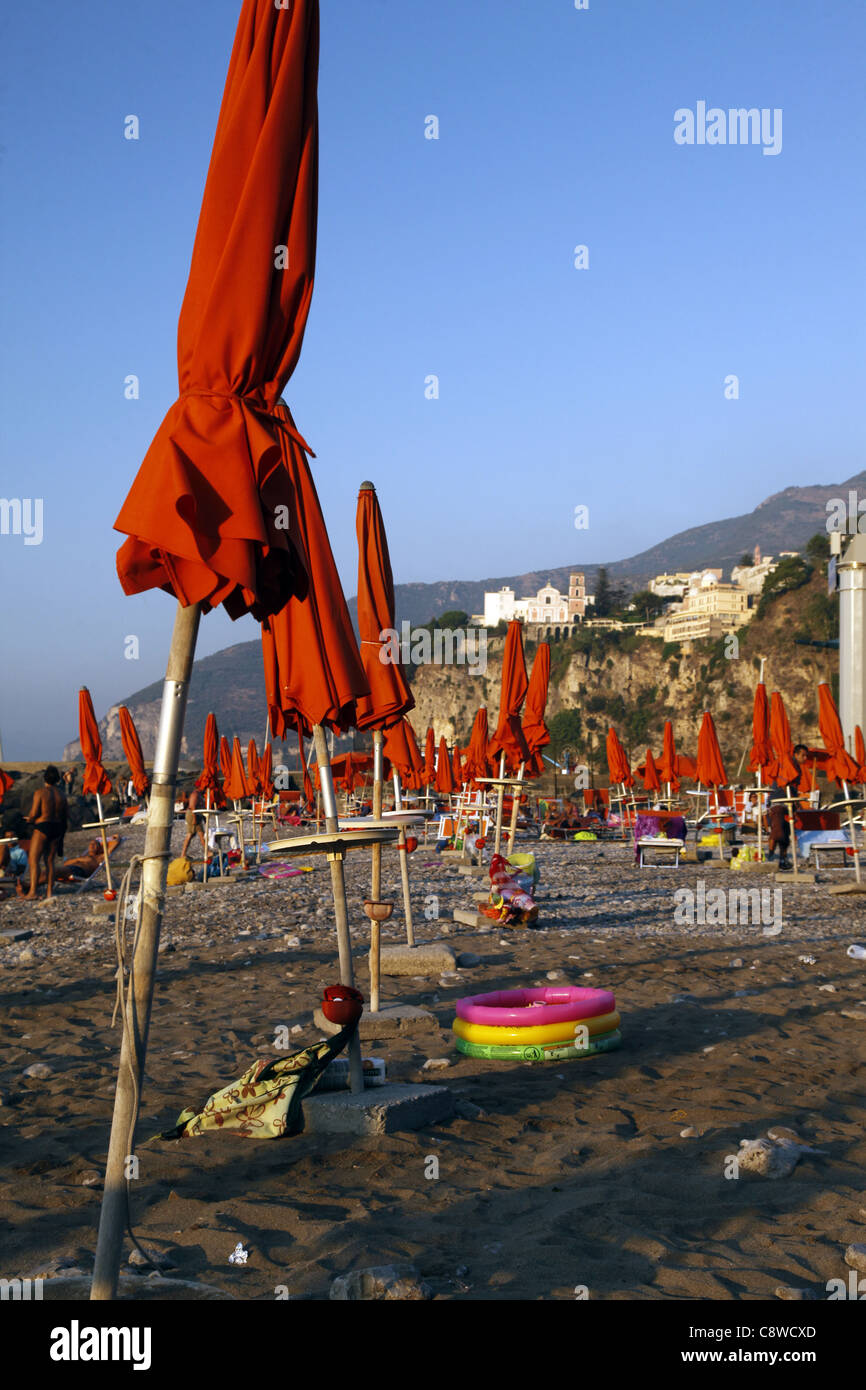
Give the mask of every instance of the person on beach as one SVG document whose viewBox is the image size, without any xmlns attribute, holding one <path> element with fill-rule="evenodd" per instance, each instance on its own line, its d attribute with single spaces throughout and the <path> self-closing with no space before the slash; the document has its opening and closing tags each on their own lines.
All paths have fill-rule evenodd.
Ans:
<svg viewBox="0 0 866 1390">
<path fill-rule="evenodd" d="M 190 847 L 194 839 L 198 837 L 201 841 L 205 858 L 208 852 L 204 830 L 206 817 L 196 810 L 199 800 L 199 794 L 197 789 L 193 788 L 188 797 L 185 819 L 187 834 L 180 858 L 187 858 Z"/>
<path fill-rule="evenodd" d="M 63 789 L 67 797 L 72 796 L 75 790 L 75 782 L 77 773 L 77 769 L 74 767 L 63 772 L 62 779 L 64 785 Z"/>
<path fill-rule="evenodd" d="M 40 864 L 44 859 L 47 885 L 46 899 L 53 897 L 55 863 L 58 847 L 63 841 L 67 828 L 68 809 L 66 796 L 59 786 L 60 775 L 55 765 L 48 765 L 43 775 L 43 786 L 35 792 L 28 819 L 33 827 L 30 848 L 30 888 L 25 897 L 32 900 L 36 898 L 40 872 Z"/>
<path fill-rule="evenodd" d="M 771 861 L 775 859 L 777 847 L 779 851 L 779 870 L 786 870 L 790 868 L 788 857 L 791 839 L 787 805 L 784 799 L 796 796 L 801 776 L 801 768 L 796 756 L 797 752 L 802 750 L 803 745 L 796 745 L 792 761 L 796 769 L 796 776 L 787 784 L 780 784 L 776 779 L 770 784 L 767 816 L 769 839 L 767 859 Z"/>
</svg>

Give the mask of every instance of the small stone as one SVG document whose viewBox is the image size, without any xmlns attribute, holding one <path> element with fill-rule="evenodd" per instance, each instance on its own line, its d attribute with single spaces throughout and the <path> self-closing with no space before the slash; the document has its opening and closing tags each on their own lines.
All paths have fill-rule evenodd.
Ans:
<svg viewBox="0 0 866 1390">
<path fill-rule="evenodd" d="M 736 957 L 730 962 L 731 968 L 741 968 L 744 966 L 744 962 L 742 958 Z"/>
<path fill-rule="evenodd" d="M 449 1068 L 451 1064 L 449 1058 L 427 1058 L 423 1064 L 421 1069 L 425 1071 Z"/>
<path fill-rule="evenodd" d="M 331 1300 L 349 1301 L 394 1300 L 427 1300 L 432 1298 L 432 1289 L 419 1278 L 416 1270 L 411 1265 L 386 1265 L 352 1272 L 346 1275 L 339 1276 L 332 1281 L 329 1295 Z"/>
<path fill-rule="evenodd" d="M 25 1077 L 41 1080 L 49 1077 L 53 1075 L 53 1068 L 45 1063 L 40 1062 L 33 1064 L 24 1070 L 22 1074 Z"/>
<path fill-rule="evenodd" d="M 291 1026 L 290 1033 L 293 1035 L 300 1035 L 303 1031 L 303 1025 L 298 1024 Z"/>
<path fill-rule="evenodd" d="M 848 1246 L 845 1253 L 845 1261 L 848 1266 L 861 1273 L 866 1274 L 866 1244 L 860 1243 L 853 1243 Z"/>
<path fill-rule="evenodd" d="M 297 936 L 286 936 L 284 939 L 284 944 L 290 948 L 297 948 L 301 946 L 301 939 Z"/>
<path fill-rule="evenodd" d="M 698 1133 L 697 1129 L 693 1126 L 688 1126 L 680 1131 L 680 1138 L 689 1138 L 696 1137 Z"/>
<path fill-rule="evenodd" d="M 555 970 L 551 970 L 546 973 L 546 978 L 551 981 L 554 981 L 562 978 L 562 972 Z"/>
<path fill-rule="evenodd" d="M 778 1298 L 784 1301 L 817 1301 L 817 1295 L 813 1290 L 806 1288 L 797 1288 L 785 1286 L 780 1286 L 775 1289 L 775 1293 Z"/>
<path fill-rule="evenodd" d="M 28 947 L 27 947 L 20 951 L 18 958 L 18 963 L 34 963 L 38 958 L 34 951 Z"/>
<path fill-rule="evenodd" d="M 853 1009 L 851 1010 L 840 1010 L 841 1016 L 849 1018 L 858 1021 L 866 1021 L 866 1011 L 862 1010 Z"/>
<path fill-rule="evenodd" d="M 96 1187 L 102 1185 L 102 1176 L 97 1170 L 88 1170 L 81 1175 L 80 1180 L 80 1185 L 87 1187 Z"/>
<path fill-rule="evenodd" d="M 836 986 L 831 984 L 824 984 L 818 987 L 820 991 L 835 993 L 836 991 Z"/>
</svg>

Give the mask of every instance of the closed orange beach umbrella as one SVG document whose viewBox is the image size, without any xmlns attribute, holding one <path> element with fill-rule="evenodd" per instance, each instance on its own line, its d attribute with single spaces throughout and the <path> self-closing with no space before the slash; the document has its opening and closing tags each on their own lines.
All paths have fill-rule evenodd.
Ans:
<svg viewBox="0 0 866 1390">
<path fill-rule="evenodd" d="M 161 424 L 114 525 L 128 537 L 118 553 L 118 574 L 128 595 L 161 586 L 185 604 L 225 605 L 233 618 L 249 611 L 259 618 L 279 610 L 290 595 L 305 588 L 304 559 L 298 548 L 297 498 L 291 475 L 281 464 L 281 432 L 272 411 L 299 358 L 312 292 L 316 240 L 318 119 L 316 90 L 319 35 L 318 0 L 294 0 L 289 8 L 264 0 L 244 0 L 229 66 L 178 328 L 179 396 Z M 290 425 L 297 452 L 308 448 Z"/>
<path fill-rule="evenodd" d="M 247 758 L 247 782 L 251 793 L 258 795 L 261 791 L 261 785 L 259 759 L 255 739 L 251 738 L 248 743 Z"/>
<path fill-rule="evenodd" d="M 527 693 L 528 684 L 523 647 L 522 626 L 520 620 L 513 620 L 508 624 L 503 657 L 499 716 L 496 728 L 489 747 L 489 755 L 494 757 L 504 753 L 508 772 L 516 771 L 520 763 L 528 761 L 529 752 L 520 721 L 520 710 Z"/>
<path fill-rule="evenodd" d="M 829 684 L 822 683 L 818 685 L 819 703 L 819 725 L 822 741 L 830 759 L 826 766 L 826 774 L 840 784 L 850 781 L 856 781 L 858 776 L 858 764 L 846 750 L 840 717 Z"/>
<path fill-rule="evenodd" d="M 793 747 L 788 719 L 782 696 L 774 690 L 770 703 L 770 737 L 774 755 L 774 759 L 769 769 L 770 777 L 780 785 L 786 786 L 798 779 L 797 766 L 792 759 Z"/>
<path fill-rule="evenodd" d="M 646 751 L 646 757 L 643 776 L 643 785 L 645 790 L 650 791 L 661 791 L 661 784 L 657 767 L 653 757 L 652 751 L 648 748 Z"/>
<path fill-rule="evenodd" d="M 243 755 L 239 739 L 236 735 L 233 740 L 232 748 L 230 774 L 225 783 L 225 793 L 233 801 L 240 801 L 252 794 L 247 778 L 243 760 Z"/>
<path fill-rule="evenodd" d="M 225 790 L 228 796 L 228 784 L 230 784 L 232 779 L 232 750 L 225 736 L 221 736 L 219 748 L 220 766 Z"/>
<path fill-rule="evenodd" d="M 439 741 L 435 780 L 435 788 L 438 793 L 451 796 L 455 788 L 454 784 L 452 763 L 448 753 L 447 744 L 443 735 Z"/>
<path fill-rule="evenodd" d="M 774 759 L 770 731 L 770 714 L 765 685 L 760 681 L 756 687 L 754 700 L 752 728 L 753 738 L 748 770 L 755 772 L 769 768 Z"/>
<path fill-rule="evenodd" d="M 606 741 L 606 752 L 609 774 L 610 786 L 619 785 L 632 786 L 634 782 L 627 756 L 614 728 L 610 726 Z"/>
<path fill-rule="evenodd" d="M 550 672 L 550 648 L 548 643 L 540 643 L 536 651 L 528 686 L 522 728 L 529 752 L 526 768 L 527 776 L 533 778 L 543 775 L 544 765 L 540 749 L 550 743 L 550 735 L 545 722 L 545 714 L 548 697 Z"/>
<path fill-rule="evenodd" d="M 466 756 L 464 775 L 467 781 L 473 782 L 488 776 L 488 761 L 487 757 L 488 741 L 488 719 L 486 707 L 480 707 L 477 712 L 473 724 Z"/>
<path fill-rule="evenodd" d="M 384 736 L 384 753 L 393 770 L 399 774 L 404 788 L 417 789 L 421 784 L 421 776 L 423 772 L 423 763 L 411 725 L 405 718 L 401 718 L 397 723 L 389 727 Z"/>
<path fill-rule="evenodd" d="M 671 720 L 666 720 L 664 726 L 662 753 L 659 768 L 659 774 L 662 782 L 670 785 L 671 791 L 675 793 L 680 790 L 679 769 Z"/>
<path fill-rule="evenodd" d="M 196 782 L 196 787 L 201 790 L 210 791 L 216 794 L 220 793 L 220 782 L 218 762 L 220 751 L 220 744 L 215 714 L 212 712 L 207 715 L 203 743 L 203 770 Z M 228 746 L 226 742 L 226 749 L 228 754 Z"/>
<path fill-rule="evenodd" d="M 272 744 L 268 741 L 265 745 L 259 764 L 260 792 L 264 799 L 269 801 L 273 799 L 275 792 L 272 769 Z"/>
<path fill-rule="evenodd" d="M 465 779 L 460 750 L 458 745 L 455 741 L 452 751 L 452 772 L 454 780 L 455 790 L 461 788 Z"/>
<path fill-rule="evenodd" d="M 394 632 L 395 616 L 394 584 L 384 523 L 373 483 L 364 482 L 359 491 L 356 516 L 356 530 L 359 554 L 357 613 L 361 658 L 370 693 L 362 695 L 356 703 L 357 728 L 386 729 L 414 707 L 415 702 L 397 655 L 398 644 L 388 636 Z"/>
<path fill-rule="evenodd" d="M 288 428 L 289 411 L 279 403 L 274 415 L 287 426 L 281 437 L 283 467 L 293 475 L 294 507 L 299 533 L 298 544 L 310 582 L 302 592 L 292 595 L 282 609 L 263 623 L 262 636 L 266 696 L 272 735 L 282 739 L 290 728 L 308 736 L 316 724 L 342 732 L 356 725 L 355 701 L 369 690 L 313 480 Z"/>
<path fill-rule="evenodd" d="M 428 727 L 425 740 L 424 769 L 423 775 L 425 785 L 430 786 L 435 783 L 436 775 L 436 756 L 435 735 L 432 727 Z"/>
<path fill-rule="evenodd" d="M 697 780 L 704 786 L 718 788 L 727 784 L 727 776 L 712 716 L 709 711 L 705 711 L 698 737 L 697 756 Z"/>
<path fill-rule="evenodd" d="M 0 802 L 1 804 L 6 792 L 13 786 L 13 778 L 1 768 L 0 771 Z"/>
<path fill-rule="evenodd" d="M 79 694 L 79 733 L 82 752 L 85 759 L 85 769 L 82 787 L 83 794 L 103 795 L 110 792 L 112 787 L 111 780 L 102 765 L 102 744 L 89 690 L 83 687 Z"/>
<path fill-rule="evenodd" d="M 129 768 L 131 777 L 135 791 L 138 796 L 145 796 L 149 789 L 150 783 L 144 765 L 144 761 L 140 741 L 132 715 L 126 706 L 121 706 L 118 711 L 122 744 Z"/>
<path fill-rule="evenodd" d="M 855 758 L 858 765 L 858 774 L 855 780 L 859 783 L 866 783 L 866 745 L 861 727 L 857 724 L 855 727 Z M 2 799 L 2 792 L 0 792 L 0 799 Z M 2 774 L 0 774 L 0 780 L 2 780 Z"/>
</svg>

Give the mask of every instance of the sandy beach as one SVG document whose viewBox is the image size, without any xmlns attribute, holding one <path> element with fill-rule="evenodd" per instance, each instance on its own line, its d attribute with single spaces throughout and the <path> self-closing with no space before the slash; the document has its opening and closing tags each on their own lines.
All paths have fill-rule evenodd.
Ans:
<svg viewBox="0 0 866 1390">
<path fill-rule="evenodd" d="M 781 933 L 768 937 L 761 926 L 683 926 L 673 920 L 676 888 L 741 887 L 746 876 L 707 866 L 637 870 L 624 843 L 553 844 L 529 841 L 541 864 L 539 930 L 462 927 L 451 919 L 476 890 L 422 844 L 411 858 L 417 936 L 481 958 L 450 976 L 383 980 L 383 1004 L 395 999 L 429 1008 L 439 1025 L 427 1033 L 363 1044 L 365 1054 L 386 1058 L 388 1080 L 447 1084 L 458 1103 L 455 1117 L 426 1130 L 361 1140 L 310 1135 L 266 1143 L 222 1135 L 144 1145 L 132 1211 L 137 1240 L 166 1259 L 164 1277 L 200 1280 L 243 1300 L 327 1299 L 332 1279 L 353 1270 L 409 1261 L 436 1299 L 596 1299 L 765 1299 L 788 1287 L 825 1299 L 827 1280 L 846 1277 L 845 1247 L 866 1238 L 863 1059 L 866 1033 L 866 965 L 845 955 L 850 942 L 866 942 L 866 897 L 830 897 L 833 870 L 813 886 L 783 888 Z M 0 1217 L 5 1269 L 21 1276 L 92 1269 L 119 1043 L 110 1023 L 116 989 L 114 926 L 98 890 L 39 903 L 0 902 L 0 930 L 33 929 L 32 938 L 0 946 L 0 1162 Z M 178 1114 L 274 1051 L 274 1029 L 288 1025 L 299 1048 L 320 1036 L 311 1018 L 324 986 L 338 979 L 329 874 L 321 860 L 313 873 L 279 883 L 260 878 L 169 895 L 148 1056 L 140 1140 L 171 1126 Z M 622 1050 L 574 1062 L 515 1065 L 460 1056 L 450 1031 L 456 998 L 484 991 L 556 981 L 611 988 L 622 1016 Z M 775 1125 L 788 1127 L 824 1156 L 804 1156 L 788 1178 L 725 1177 L 728 1156 Z M 356 850 L 345 861 L 358 983 L 366 991 L 368 856 Z M 382 894 L 397 905 L 383 939 L 402 939 L 397 852 L 387 849 Z M 120 859 L 142 848 L 143 827 L 127 829 Z M 227 1262 L 238 1240 L 250 1251 L 246 1266 Z M 745 886 L 777 886 L 768 871 L 757 871 Z M 24 1075 L 39 1062 L 51 1069 L 43 1078 Z M 422 1070 L 426 1059 L 448 1059 L 448 1067 Z M 87 838 L 70 834 L 67 854 Z"/>
</svg>

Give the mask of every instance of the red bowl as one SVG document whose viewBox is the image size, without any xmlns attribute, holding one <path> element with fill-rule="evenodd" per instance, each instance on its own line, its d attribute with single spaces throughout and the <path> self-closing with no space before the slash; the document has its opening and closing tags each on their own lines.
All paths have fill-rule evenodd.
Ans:
<svg viewBox="0 0 866 1390">
<path fill-rule="evenodd" d="M 116 891 L 112 890 L 105 890 L 103 895 L 105 900 L 111 902 L 115 901 L 117 897 Z"/>
<path fill-rule="evenodd" d="M 363 1011 L 363 997 L 360 992 L 351 987 L 339 985 L 329 987 L 325 990 L 321 1006 L 323 1014 L 329 1021 L 342 1027 L 359 1020 Z"/>
</svg>

